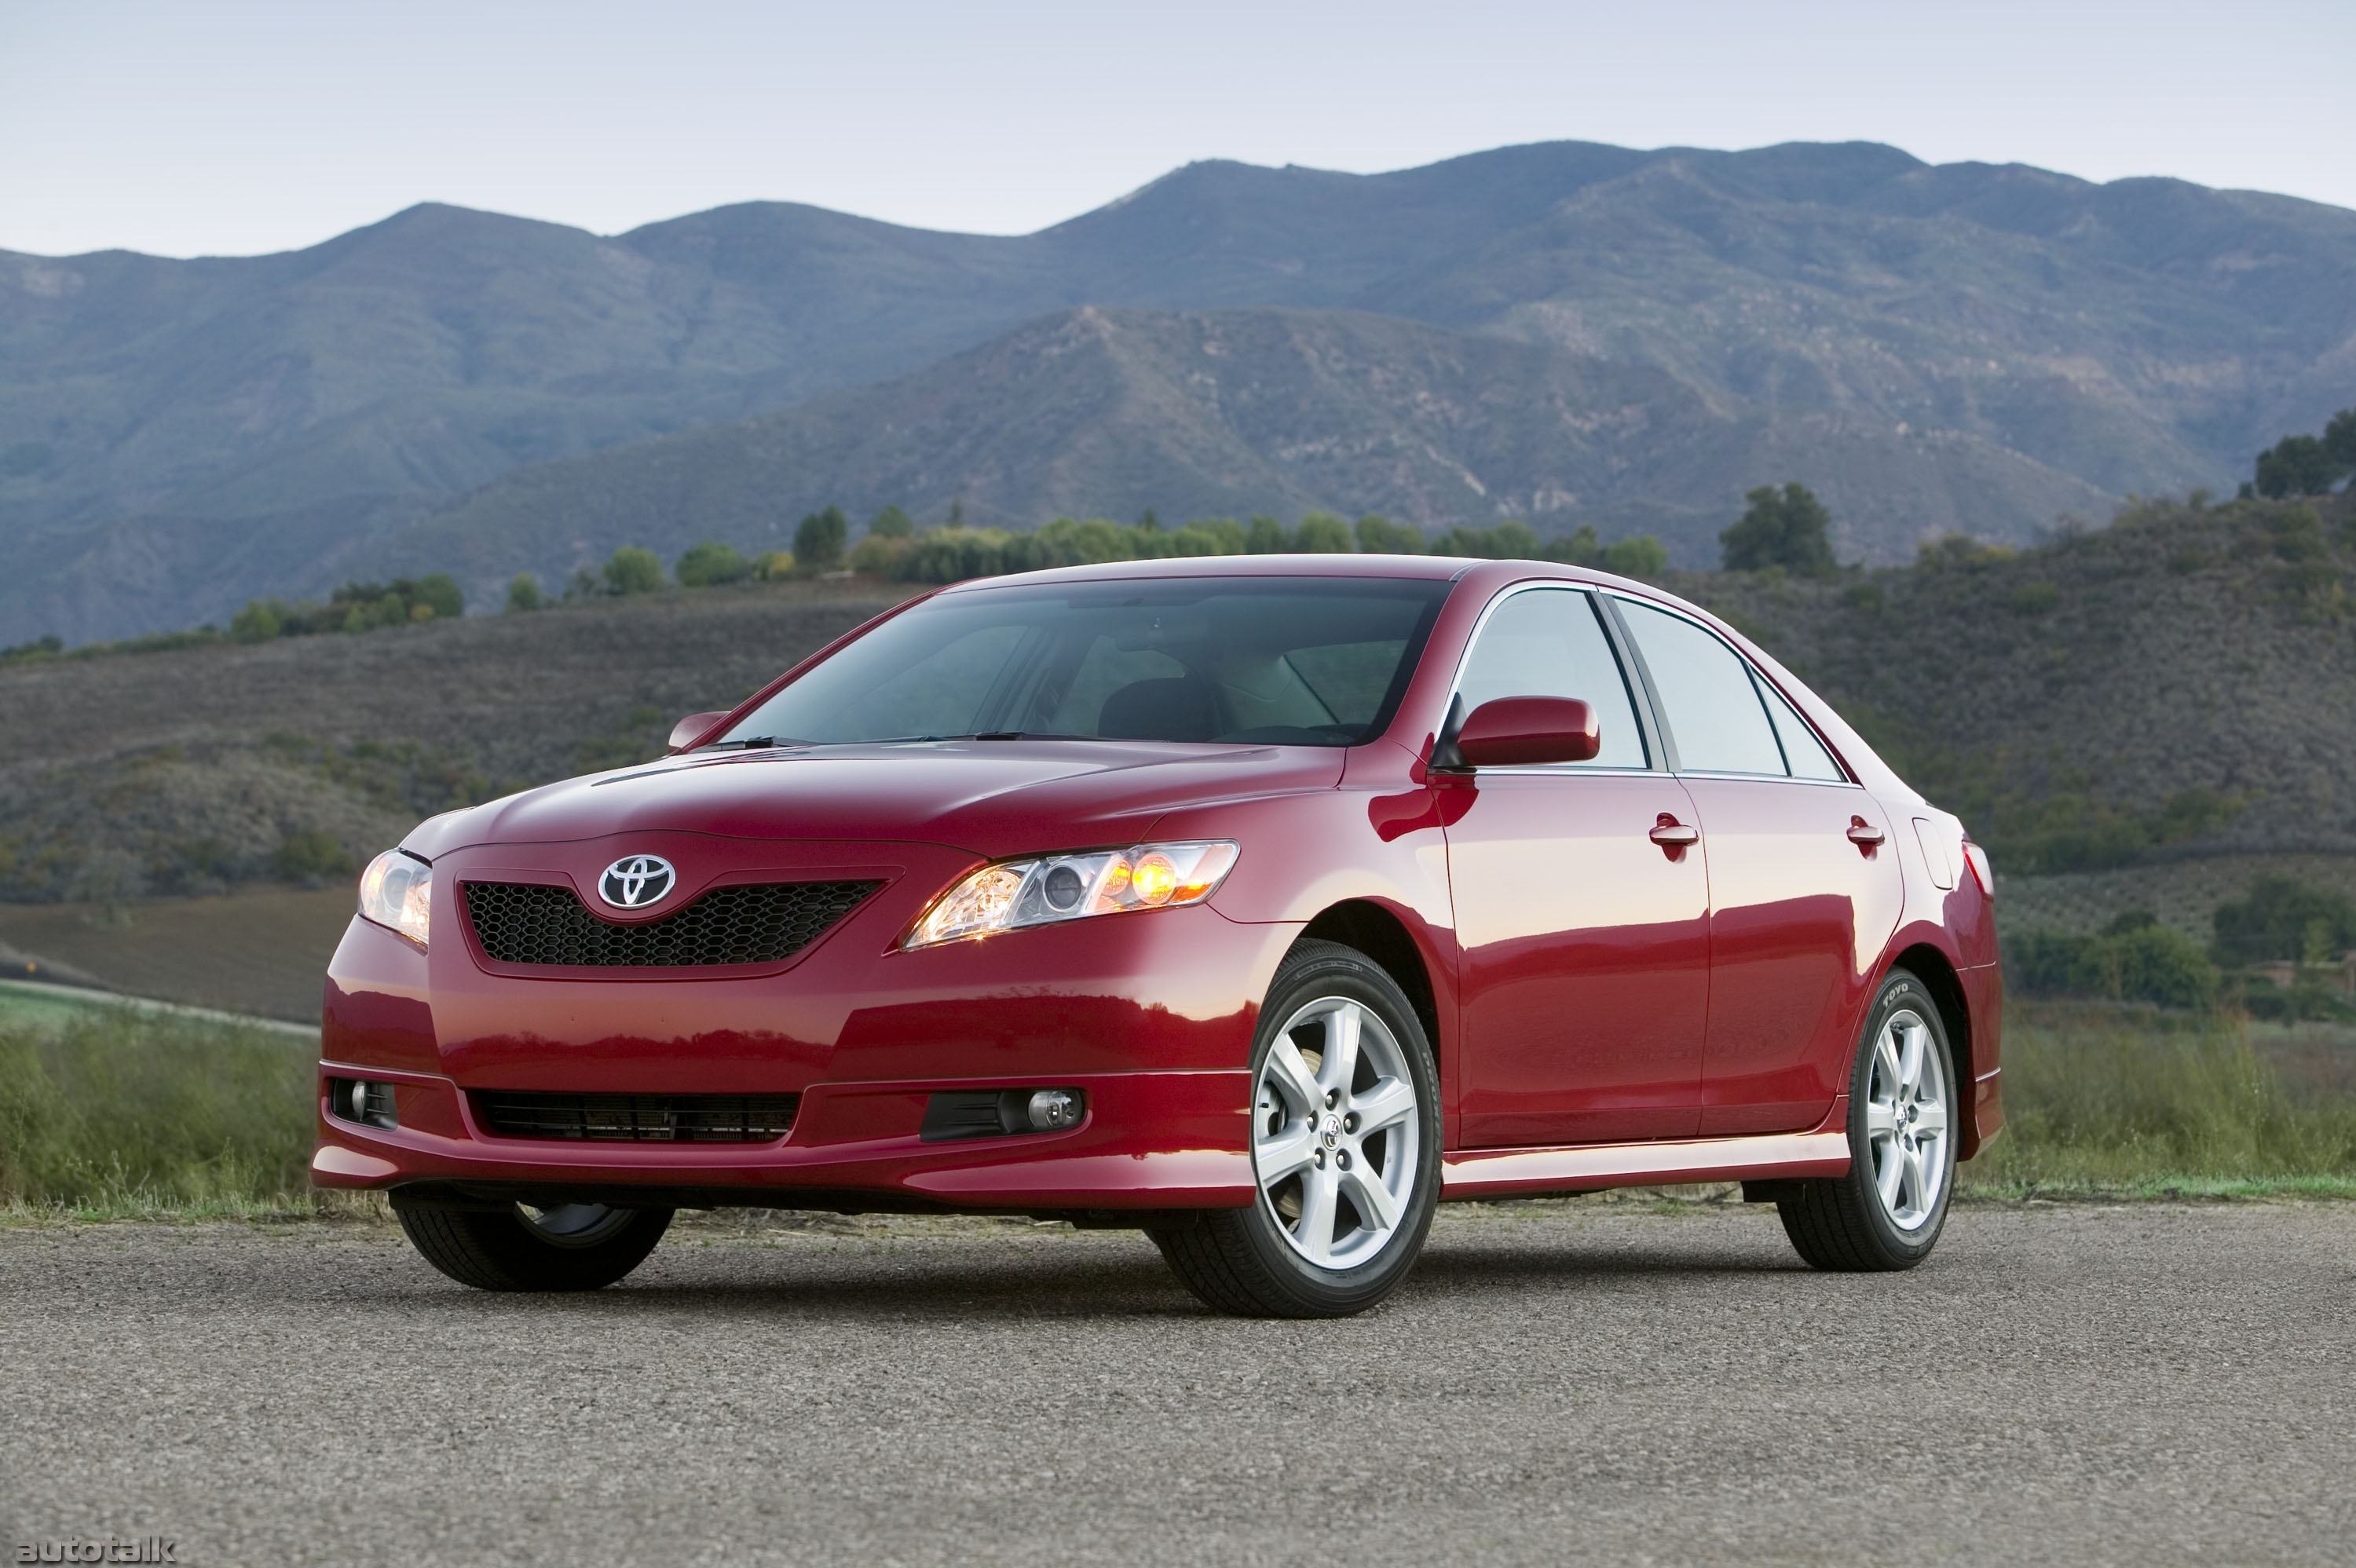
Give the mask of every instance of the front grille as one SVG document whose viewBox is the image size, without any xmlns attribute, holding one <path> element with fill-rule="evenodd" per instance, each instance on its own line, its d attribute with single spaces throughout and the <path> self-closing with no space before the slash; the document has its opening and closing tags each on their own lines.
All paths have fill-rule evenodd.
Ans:
<svg viewBox="0 0 2356 1568">
<path fill-rule="evenodd" d="M 595 917 L 569 886 L 463 882 L 467 916 L 486 955 L 495 962 L 524 965 L 645 967 L 709 966 L 775 963 L 799 952 L 829 930 L 881 883 L 867 880 L 797 882 L 723 887 L 712 890 L 671 915 L 644 923 L 618 924 Z"/>
<path fill-rule="evenodd" d="M 472 1095 L 478 1119 L 497 1135 L 512 1137 L 607 1141 L 711 1142 L 774 1142 L 785 1136 L 791 1127 L 800 1097 L 797 1094 L 727 1095 L 642 1095 L 478 1091 Z"/>
</svg>

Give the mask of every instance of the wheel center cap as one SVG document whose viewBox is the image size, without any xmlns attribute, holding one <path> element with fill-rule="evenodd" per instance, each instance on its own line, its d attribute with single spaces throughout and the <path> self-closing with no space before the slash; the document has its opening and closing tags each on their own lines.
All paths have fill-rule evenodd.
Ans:
<svg viewBox="0 0 2356 1568">
<path fill-rule="evenodd" d="M 1330 1149 L 1338 1147 L 1342 1125 L 1341 1117 L 1334 1114 L 1328 1114 L 1323 1120 L 1319 1134 L 1323 1146 Z"/>
</svg>

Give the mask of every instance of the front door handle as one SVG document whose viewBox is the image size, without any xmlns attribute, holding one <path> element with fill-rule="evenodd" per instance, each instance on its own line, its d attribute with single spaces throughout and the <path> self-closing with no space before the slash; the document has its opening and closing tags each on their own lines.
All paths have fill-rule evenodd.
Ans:
<svg viewBox="0 0 2356 1568">
<path fill-rule="evenodd" d="M 1862 817 L 1853 816 L 1846 833 L 1847 839 L 1863 849 L 1869 849 L 1883 844 L 1886 837 L 1883 829 L 1871 824 Z"/>
<path fill-rule="evenodd" d="M 1654 843 L 1668 849 L 1683 848 L 1697 844 L 1701 835 L 1697 827 L 1679 823 L 1671 814 L 1662 813 L 1657 824 L 1649 832 L 1648 836 Z"/>
</svg>

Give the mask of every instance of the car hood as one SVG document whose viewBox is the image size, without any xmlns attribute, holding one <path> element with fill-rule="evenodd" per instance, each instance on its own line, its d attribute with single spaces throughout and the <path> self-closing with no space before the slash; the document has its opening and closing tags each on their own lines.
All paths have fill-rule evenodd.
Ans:
<svg viewBox="0 0 2356 1568">
<path fill-rule="evenodd" d="M 636 831 L 691 832 L 760 840 L 924 841 L 950 845 L 983 857 L 1134 841 L 1170 809 L 1335 786 L 1345 758 L 1341 749 L 1184 745 L 1138 742 L 944 741 L 680 756 L 639 767 L 566 781 L 427 820 L 409 836 L 404 847 L 428 858 L 478 845 L 569 842 Z"/>
</svg>

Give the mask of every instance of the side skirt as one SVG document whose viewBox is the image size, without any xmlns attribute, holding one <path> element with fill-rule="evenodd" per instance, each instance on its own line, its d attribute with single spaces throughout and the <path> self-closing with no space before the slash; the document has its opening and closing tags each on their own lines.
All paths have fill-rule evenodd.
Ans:
<svg viewBox="0 0 2356 1568">
<path fill-rule="evenodd" d="M 1472 1200 L 1514 1195 L 1600 1190 L 1615 1187 L 1839 1177 L 1849 1171 L 1850 1159 L 1846 1131 L 1847 1098 L 1842 1095 L 1819 1128 L 1810 1132 L 1558 1147 L 1455 1151 L 1443 1157 L 1441 1200 Z"/>
</svg>

